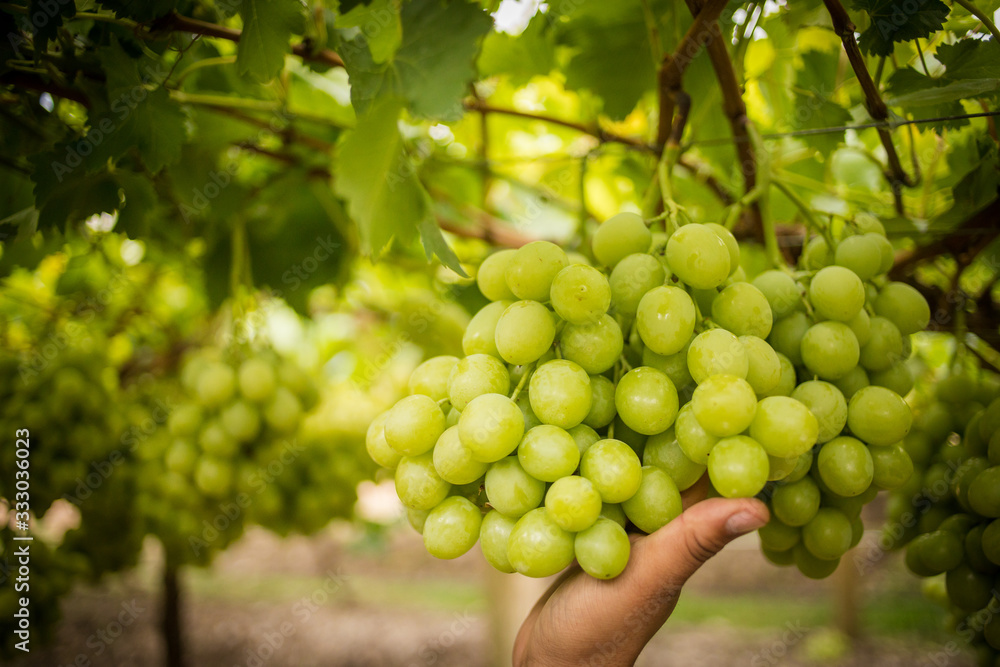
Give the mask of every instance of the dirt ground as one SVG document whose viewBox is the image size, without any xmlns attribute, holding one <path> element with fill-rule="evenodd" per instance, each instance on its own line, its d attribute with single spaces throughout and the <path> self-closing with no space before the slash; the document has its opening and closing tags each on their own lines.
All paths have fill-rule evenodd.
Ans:
<svg viewBox="0 0 1000 667">
<path fill-rule="evenodd" d="M 310 538 L 278 539 L 262 531 L 252 531 L 217 560 L 212 569 L 187 576 L 184 627 L 191 666 L 295 667 L 493 667 L 510 662 L 493 647 L 483 561 L 475 551 L 447 564 L 427 557 L 412 530 L 390 530 L 380 543 L 343 526 Z M 697 573 L 681 599 L 693 608 L 709 599 L 710 615 L 670 621 L 651 642 L 637 664 L 643 667 L 675 665 L 719 666 L 822 665 L 833 667 L 903 666 L 972 667 L 965 655 L 950 656 L 942 647 L 942 636 L 930 639 L 906 630 L 861 639 L 849 650 L 839 634 L 790 612 L 768 625 L 740 620 L 726 600 L 752 600 L 772 597 L 827 604 L 842 581 L 813 582 L 764 562 L 751 535 L 737 541 Z M 162 664 L 158 602 L 152 583 L 159 556 L 151 549 L 139 569 L 98 588 L 79 588 L 64 602 L 64 620 L 53 645 L 13 664 L 17 667 L 88 666 L 153 666 Z M 896 567 L 879 569 L 859 581 L 859 596 L 871 599 L 915 588 Z M 530 592 L 521 609 L 529 607 L 536 593 Z M 864 542 L 874 545 L 877 533 Z"/>
</svg>

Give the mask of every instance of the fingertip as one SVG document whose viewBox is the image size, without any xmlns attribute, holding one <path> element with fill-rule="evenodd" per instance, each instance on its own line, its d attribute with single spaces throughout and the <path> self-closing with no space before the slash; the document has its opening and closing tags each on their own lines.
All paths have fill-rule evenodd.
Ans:
<svg viewBox="0 0 1000 667">
<path fill-rule="evenodd" d="M 731 537 L 737 537 L 758 529 L 767 524 L 770 518 L 769 511 L 764 503 L 756 499 L 745 499 L 725 523 L 725 530 Z"/>
</svg>

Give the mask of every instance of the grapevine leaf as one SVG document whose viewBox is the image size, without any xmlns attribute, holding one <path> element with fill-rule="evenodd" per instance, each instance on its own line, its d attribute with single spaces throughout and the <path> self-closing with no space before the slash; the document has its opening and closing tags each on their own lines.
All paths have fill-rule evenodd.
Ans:
<svg viewBox="0 0 1000 667">
<path fill-rule="evenodd" d="M 895 106 L 911 107 L 918 106 L 934 106 L 965 99 L 993 95 L 1000 91 L 1000 78 L 993 78 L 989 79 L 972 79 L 948 82 L 944 86 L 932 87 L 891 98 L 886 103 Z"/>
<path fill-rule="evenodd" d="M 36 45 L 40 51 L 45 52 L 48 41 L 56 38 L 59 29 L 63 24 L 64 19 L 71 19 L 76 13 L 76 8 L 74 2 L 54 2 L 50 0 L 29 0 L 28 7 L 28 14 L 31 18 L 29 22 L 35 38 L 40 43 Z"/>
<path fill-rule="evenodd" d="M 54 188 L 44 203 L 36 204 L 39 208 L 38 229 L 43 230 L 53 228 L 61 228 L 66 225 L 81 221 L 95 214 L 114 212 L 120 205 L 119 184 L 112 176 L 104 172 L 95 174 L 79 174 L 74 178 L 64 181 Z"/>
<path fill-rule="evenodd" d="M 369 4 L 356 6 L 338 19 L 337 26 L 341 28 L 357 28 L 365 35 L 372 59 L 376 63 L 381 64 L 391 59 L 398 49 L 402 40 L 402 27 L 398 3 L 393 0 L 374 0 Z"/>
<path fill-rule="evenodd" d="M 522 33 L 516 36 L 498 32 L 492 32 L 485 38 L 478 62 L 478 69 L 482 77 L 504 75 L 508 76 L 514 85 L 524 85 L 534 76 L 548 74 L 555 66 L 555 47 L 553 41 L 553 32 L 548 29 L 545 15 L 536 15 Z"/>
<path fill-rule="evenodd" d="M 243 22 L 243 32 L 238 45 L 237 54 L 237 68 L 240 74 L 259 81 L 270 81 L 283 69 L 285 56 L 289 51 L 289 40 L 292 34 L 303 30 L 304 20 L 304 6 L 300 0 L 242 0 L 239 12 Z"/>
<path fill-rule="evenodd" d="M 445 239 L 443 233 L 432 215 L 426 215 L 420 220 L 419 231 L 426 256 L 429 260 L 437 256 L 441 263 L 463 277 L 469 277 L 461 266 L 457 256 Z M 428 196 L 428 208 L 431 204 Z"/>
<path fill-rule="evenodd" d="M 359 228 L 362 252 L 378 257 L 394 237 L 403 240 L 411 239 L 418 231 L 423 232 L 425 247 L 429 253 L 436 253 L 441 260 L 460 273 L 461 269 L 453 255 L 442 248 L 443 240 L 438 241 L 429 231 L 426 224 L 434 225 L 430 197 L 416 176 L 414 165 L 404 152 L 403 142 L 397 123 L 402 106 L 399 101 L 390 98 L 381 100 L 359 119 L 355 129 L 348 133 L 340 145 L 340 154 L 335 173 L 335 191 L 348 202 L 348 212 Z"/>
<path fill-rule="evenodd" d="M 174 9 L 177 4 L 177 0 L 101 0 L 100 4 L 108 9 L 113 10 L 118 17 L 127 17 L 141 22 L 150 21 L 165 15 Z"/>
<path fill-rule="evenodd" d="M 887 56 L 892 53 L 894 43 L 924 38 L 942 28 L 949 12 L 949 7 L 940 0 L 922 0 L 921 2 L 901 3 L 896 0 L 854 0 L 853 6 L 868 13 L 872 23 L 859 37 L 859 47 L 868 54 Z"/>
<path fill-rule="evenodd" d="M 133 147 L 138 149 L 147 168 L 154 173 L 178 159 L 181 147 L 186 138 L 186 117 L 182 108 L 170 99 L 169 94 L 160 84 L 166 75 L 164 66 L 147 58 L 135 60 L 124 51 L 115 39 L 111 45 L 100 50 L 98 55 L 107 77 L 108 111 L 92 124 L 87 143 L 97 146 L 89 161 L 91 165 L 98 165 L 108 159 L 116 159 Z"/>
<path fill-rule="evenodd" d="M 156 208 L 157 200 L 157 195 L 151 181 L 142 175 L 134 172 L 126 171 L 120 171 L 116 176 L 124 194 L 124 203 L 119 210 L 119 216 L 116 230 L 126 233 L 132 239 L 148 236 L 150 229 L 150 213 Z"/>
<path fill-rule="evenodd" d="M 795 108 L 792 125 L 795 130 L 828 127 L 836 127 L 848 124 L 852 118 L 846 108 L 830 100 L 834 92 L 830 82 L 835 81 L 838 62 L 838 54 L 815 50 L 802 53 L 802 68 L 798 70 L 796 77 Z M 807 142 L 823 153 L 831 153 L 844 137 L 844 131 L 834 133 L 803 136 Z"/>
<path fill-rule="evenodd" d="M 392 61 L 380 64 L 373 57 L 368 37 L 363 33 L 344 39 L 342 54 L 351 77 L 353 103 L 357 112 L 365 112 L 380 95 L 407 98 L 412 114 L 428 118 L 457 119 L 462 113 L 461 100 L 467 89 L 468 83 L 476 78 L 474 63 L 480 40 L 493 26 L 490 17 L 474 5 L 463 2 L 446 4 L 436 0 L 414 0 L 403 6 L 401 17 L 403 32 L 402 42 Z"/>
</svg>

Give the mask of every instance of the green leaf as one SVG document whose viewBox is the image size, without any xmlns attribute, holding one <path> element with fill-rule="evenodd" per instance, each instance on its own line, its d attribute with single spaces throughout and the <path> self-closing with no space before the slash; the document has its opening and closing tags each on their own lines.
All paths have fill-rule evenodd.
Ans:
<svg viewBox="0 0 1000 667">
<path fill-rule="evenodd" d="M 379 97 L 390 96 L 403 98 L 409 101 L 409 109 L 415 116 L 453 120 L 462 115 L 461 99 L 476 76 L 474 64 L 480 40 L 492 27 L 490 16 L 474 5 L 464 2 L 443 3 L 439 0 L 414 0 L 403 5 L 401 17 L 403 32 L 402 42 L 393 60 L 380 64 L 374 60 L 368 37 L 363 33 L 343 39 L 341 53 L 351 77 L 351 96 L 355 109 L 360 113 L 367 111 Z"/>
<path fill-rule="evenodd" d="M 844 107 L 829 100 L 833 93 L 832 82 L 836 81 L 839 54 L 815 50 L 810 50 L 801 54 L 803 64 L 796 74 L 795 97 L 795 109 L 791 127 L 797 130 L 840 126 L 848 124 L 851 120 L 851 115 Z M 823 153 L 831 153 L 844 138 L 845 131 L 832 133 L 803 136 L 802 139 Z"/>
<path fill-rule="evenodd" d="M 374 0 L 368 5 L 358 5 L 337 20 L 337 27 L 342 28 L 358 28 L 366 38 L 373 61 L 380 64 L 390 60 L 398 49 L 402 41 L 402 27 L 398 0 Z"/>
<path fill-rule="evenodd" d="M 887 56 L 892 54 L 894 43 L 914 40 L 926 37 L 942 28 L 949 12 L 949 7 L 940 0 L 915 0 L 909 3 L 902 3 L 897 0 L 854 0 L 853 7 L 868 12 L 872 24 L 860 35 L 859 44 L 862 51 L 870 54 Z"/>
<path fill-rule="evenodd" d="M 237 68 L 240 74 L 261 81 L 270 81 L 283 69 L 285 55 L 290 52 L 289 41 L 293 33 L 300 32 L 304 25 L 304 6 L 300 0 L 242 0 L 239 11 L 243 24 L 243 32 L 238 45 L 237 54 Z"/>
<path fill-rule="evenodd" d="M 120 171 L 116 175 L 124 194 L 124 204 L 120 207 L 118 222 L 115 229 L 125 233 L 132 239 L 148 236 L 150 229 L 150 214 L 156 207 L 158 199 L 154 188 L 150 180 L 144 176 L 135 172 L 127 171 Z"/>
<path fill-rule="evenodd" d="M 109 174 L 105 172 L 96 174 L 76 174 L 76 177 L 61 182 L 51 190 L 46 198 L 37 200 L 36 205 L 39 210 L 38 226 L 39 230 L 59 228 L 84 220 L 94 214 L 114 212 L 120 206 L 119 183 Z"/>
<path fill-rule="evenodd" d="M 183 109 L 170 99 L 168 92 L 160 85 L 168 72 L 165 66 L 145 57 L 138 60 L 131 58 L 113 38 L 111 45 L 99 50 L 98 55 L 107 78 L 108 110 L 95 119 L 87 136 L 82 142 L 95 146 L 95 150 L 88 160 L 92 168 L 99 166 L 107 159 L 116 159 L 132 148 L 138 149 L 146 167 L 154 174 L 179 158 L 181 148 L 186 138 L 186 116 Z"/>
<path fill-rule="evenodd" d="M 32 18 L 28 22 L 35 37 L 40 42 L 37 46 L 40 51 L 46 51 L 48 41 L 56 38 L 59 28 L 63 26 L 63 20 L 72 18 L 76 13 L 76 8 L 74 2 L 62 2 L 50 0 L 28 0 L 28 16 Z M 8 41 L 14 33 L 9 36 L 5 34 L 4 41 Z"/>
<path fill-rule="evenodd" d="M 553 37 L 553 31 L 548 29 L 545 15 L 538 14 L 534 17 L 526 28 L 520 35 L 514 36 L 506 33 L 492 32 L 484 40 L 478 63 L 479 74 L 484 78 L 503 75 L 509 77 L 512 85 L 523 85 L 536 75 L 545 75 L 551 72 L 555 66 L 555 47 Z"/>
<path fill-rule="evenodd" d="M 461 276 L 465 278 L 469 277 L 463 269 L 457 256 L 447 243 L 440 228 L 432 215 L 427 215 L 422 218 L 419 224 L 419 230 L 423 247 L 429 261 L 436 255 L 443 265 L 453 270 Z"/>
<path fill-rule="evenodd" d="M 422 233 L 427 253 L 436 253 L 443 263 L 462 274 L 461 267 L 442 239 L 434 238 L 427 225 L 435 226 L 430 197 L 416 176 L 414 165 L 404 152 L 403 141 L 397 123 L 402 106 L 398 100 L 382 99 L 365 114 L 359 117 L 357 126 L 341 141 L 335 176 L 335 192 L 347 201 L 349 214 L 359 228 L 362 251 L 371 256 L 379 256 L 394 237 L 404 241 L 413 238 L 418 231 Z"/>
<path fill-rule="evenodd" d="M 888 99 L 887 103 L 893 106 L 913 107 L 926 106 L 935 106 L 959 100 L 984 96 L 991 96 L 1000 91 L 1000 77 L 990 79 L 974 79 L 955 81 L 936 87 L 930 87 Z"/>
<path fill-rule="evenodd" d="M 127 17 L 142 22 L 150 21 L 163 16 L 167 14 L 175 8 L 178 0 L 101 0 L 101 6 L 114 11 L 117 17 Z"/>
<path fill-rule="evenodd" d="M 946 71 L 944 76 L 951 80 L 964 79 L 976 79 L 997 78 L 1000 74 L 1000 45 L 993 41 L 985 41 L 971 38 L 961 40 L 953 44 L 942 44 L 938 46 L 935 55 L 938 61 L 945 66 Z"/>
</svg>

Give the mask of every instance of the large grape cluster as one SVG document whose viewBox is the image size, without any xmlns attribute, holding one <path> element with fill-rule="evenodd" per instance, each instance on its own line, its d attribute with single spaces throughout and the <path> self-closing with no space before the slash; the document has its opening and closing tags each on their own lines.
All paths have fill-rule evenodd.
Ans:
<svg viewBox="0 0 1000 667">
<path fill-rule="evenodd" d="M 640 216 L 624 212 L 604 222 L 595 233 L 591 250 L 599 269 L 545 241 L 494 253 L 479 268 L 476 283 L 490 302 L 473 317 L 463 339 L 465 358 L 433 357 L 413 372 L 409 395 L 371 423 L 366 443 L 374 461 L 395 471 L 396 490 L 431 555 L 456 558 L 479 541 L 486 560 L 500 571 L 547 577 L 575 560 L 592 576 L 611 579 L 624 569 L 629 555 L 628 525 L 649 534 L 681 513 L 681 493 L 706 475 L 722 497 L 766 497 L 775 517 L 760 533 L 767 557 L 780 564 L 796 563 L 808 576 L 827 576 L 860 534 L 859 508 L 880 489 L 904 483 L 911 463 L 899 443 L 910 429 L 910 410 L 896 391 L 908 335 L 927 326 L 928 304 L 909 286 L 885 281 L 893 250 L 880 229 L 846 231 L 835 252 L 820 253 L 812 243 L 807 253 L 814 270 L 772 270 L 745 282 L 737 240 L 719 224 L 684 224 L 652 251 L 653 236 Z"/>
<path fill-rule="evenodd" d="M 890 517 L 883 539 L 890 546 L 906 546 L 905 563 L 914 574 L 926 578 L 924 592 L 951 611 L 951 625 L 959 635 L 967 638 L 979 655 L 981 664 L 992 667 L 1000 663 L 1000 597 L 996 592 L 996 578 L 1000 571 L 1000 389 L 991 373 L 973 374 L 964 369 L 951 373 L 933 385 L 931 398 L 917 408 L 914 430 L 905 442 L 920 472 L 891 496 Z"/>
<path fill-rule="evenodd" d="M 217 348 L 203 348 L 188 356 L 180 370 L 180 393 L 184 398 L 171 406 L 165 429 L 158 429 L 140 448 L 145 470 L 138 475 L 148 482 L 142 486 L 139 503 L 149 522 L 149 531 L 162 539 L 170 556 L 180 562 L 206 562 L 210 555 L 239 536 L 248 521 L 268 525 L 286 525 L 295 520 L 289 506 L 302 488 L 296 472 L 305 447 L 296 439 L 305 414 L 318 403 L 316 382 L 296 364 L 269 351 L 228 356 Z"/>
</svg>

